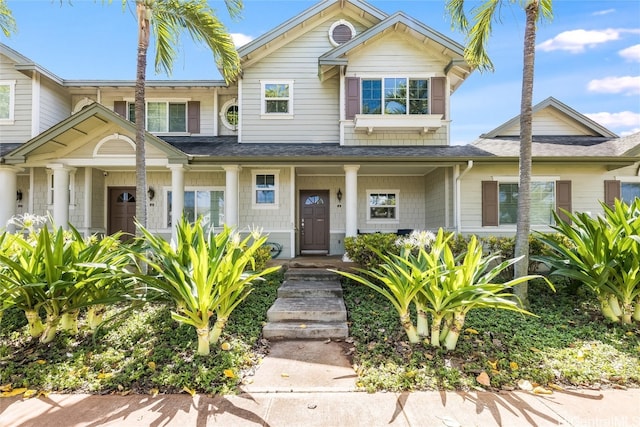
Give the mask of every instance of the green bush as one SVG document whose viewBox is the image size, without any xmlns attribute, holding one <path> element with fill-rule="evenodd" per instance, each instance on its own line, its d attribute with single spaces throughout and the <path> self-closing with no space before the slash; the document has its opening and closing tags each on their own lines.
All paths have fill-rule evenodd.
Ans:
<svg viewBox="0 0 640 427">
<path fill-rule="evenodd" d="M 372 234 L 365 234 L 354 237 L 349 237 L 345 238 L 345 251 L 348 257 L 354 262 L 358 264 L 365 269 L 375 268 L 381 264 L 382 260 L 379 256 L 372 248 L 376 248 L 380 252 L 386 254 L 400 254 L 400 247 L 395 244 L 398 238 L 397 234 L 387 233 L 374 233 Z"/>
<path fill-rule="evenodd" d="M 254 254 L 254 260 L 255 264 L 253 268 L 254 271 L 260 271 L 264 270 L 267 266 L 267 262 L 272 258 L 271 255 L 270 246 L 264 245 L 258 248 Z"/>
</svg>

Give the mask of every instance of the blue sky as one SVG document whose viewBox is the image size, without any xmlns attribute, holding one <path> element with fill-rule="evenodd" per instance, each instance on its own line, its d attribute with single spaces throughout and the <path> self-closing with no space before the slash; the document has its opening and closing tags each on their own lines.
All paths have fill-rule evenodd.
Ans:
<svg viewBox="0 0 640 427">
<path fill-rule="evenodd" d="M 538 28 L 534 93 L 534 104 L 552 96 L 622 136 L 640 131 L 640 0 L 554 0 L 554 20 L 542 23 Z M 111 5 L 103 6 L 101 0 L 73 0 L 71 5 L 54 0 L 6 0 L 18 23 L 18 34 L 1 41 L 63 79 L 135 79 L 136 47 L 137 38 L 134 14 L 129 10 L 122 11 L 121 0 L 114 0 Z M 494 73 L 475 72 L 452 96 L 452 144 L 468 143 L 519 114 L 524 16 L 520 6 L 515 5 L 502 8 L 502 21 L 495 23 L 489 51 L 496 68 Z M 242 19 L 234 21 L 229 18 L 222 0 L 209 1 L 238 43 L 242 44 L 268 31 L 317 2 L 313 0 L 244 0 Z M 371 4 L 389 14 L 401 10 L 464 45 L 464 35 L 453 31 L 444 10 L 444 0 L 382 1 L 371 0 Z M 171 79 L 220 79 L 211 54 L 203 46 L 194 45 L 185 35 Z M 147 74 L 147 79 L 167 79 L 166 75 L 155 75 L 151 68 Z"/>
</svg>

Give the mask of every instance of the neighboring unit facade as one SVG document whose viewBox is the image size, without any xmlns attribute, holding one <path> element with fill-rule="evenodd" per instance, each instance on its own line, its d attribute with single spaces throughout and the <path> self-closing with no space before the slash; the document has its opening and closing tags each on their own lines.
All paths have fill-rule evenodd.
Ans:
<svg viewBox="0 0 640 427">
<path fill-rule="evenodd" d="M 483 234 L 513 234 L 513 199 L 517 195 L 518 149 L 516 118 L 467 146 L 450 146 L 451 95 L 473 71 L 463 59 L 463 46 L 402 13 L 388 15 L 363 1 L 327 0 L 315 5 L 240 49 L 243 75 L 230 86 L 221 81 L 147 81 L 147 179 L 149 187 L 148 229 L 170 238 L 174 220 L 184 212 L 191 218 L 202 215 L 214 228 L 226 224 L 243 229 L 259 227 L 283 248 L 281 258 L 313 253 L 343 254 L 345 237 L 361 233 L 443 228 Z M 0 224 L 22 213 L 51 214 L 57 225 L 71 224 L 86 233 L 134 232 L 135 202 L 134 81 L 63 80 L 0 43 L 0 198 Z M 538 197 L 535 227 L 548 228 L 550 209 L 600 211 L 598 200 L 639 194 L 638 163 L 640 136 L 620 138 L 551 97 L 536 106 L 534 120 L 534 184 Z"/>
</svg>

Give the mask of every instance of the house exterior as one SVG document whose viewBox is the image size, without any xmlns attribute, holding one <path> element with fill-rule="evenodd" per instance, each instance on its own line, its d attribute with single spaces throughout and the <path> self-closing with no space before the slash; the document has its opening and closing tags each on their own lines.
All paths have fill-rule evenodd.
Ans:
<svg viewBox="0 0 640 427">
<path fill-rule="evenodd" d="M 450 146 L 452 96 L 473 70 L 463 59 L 463 46 L 401 12 L 390 15 L 362 1 L 324 0 L 239 49 L 243 70 L 242 76 L 229 86 L 222 81 L 147 81 L 147 134 L 148 228 L 170 239 L 174 219 L 185 213 L 190 219 L 201 215 L 210 226 L 259 227 L 283 248 L 280 258 L 306 254 L 343 254 L 345 237 L 363 233 L 445 228 L 465 233 L 508 234 L 515 232 L 514 205 L 517 189 L 519 128 L 517 117 L 465 146 Z M 56 225 L 72 224 L 85 233 L 133 232 L 135 207 L 135 152 L 134 81 L 64 80 L 8 47 L 0 43 L 0 201 L 0 225 L 19 213 L 51 214 Z M 558 101 L 550 97 L 534 108 L 534 228 L 548 229 L 552 208 L 600 212 L 599 200 L 640 196 L 640 133 L 623 139 Z"/>
</svg>

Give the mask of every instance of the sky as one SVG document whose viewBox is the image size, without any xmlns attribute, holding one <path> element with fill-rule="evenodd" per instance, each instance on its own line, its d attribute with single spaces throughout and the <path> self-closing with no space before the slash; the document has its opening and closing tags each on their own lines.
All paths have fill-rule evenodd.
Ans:
<svg viewBox="0 0 640 427">
<path fill-rule="evenodd" d="M 540 23 L 537 31 L 534 91 L 534 105 L 551 96 L 623 137 L 640 131 L 640 0 L 554 0 L 554 19 Z M 17 22 L 18 32 L 9 38 L 0 35 L 1 41 L 62 79 L 75 80 L 109 79 L 120 80 L 135 80 L 137 34 L 134 9 L 122 9 L 121 1 L 82 0 L 6 0 Z M 519 4 L 511 5 L 506 0 L 498 21 L 494 23 L 488 51 L 496 72 L 474 72 L 451 96 L 451 144 L 468 144 L 519 114 L 521 89 L 524 12 Z M 317 0 L 245 0 L 241 19 L 231 19 L 222 0 L 211 0 L 210 3 L 239 46 L 263 34 L 315 4 Z M 442 0 L 422 0 L 406 1 L 372 0 L 368 2 L 387 14 L 402 11 L 461 44 L 465 43 L 465 35 L 453 30 Z M 163 74 L 156 75 L 151 65 L 146 79 L 221 79 L 212 56 L 206 47 L 194 44 L 186 34 L 181 41 L 180 52 L 170 77 Z M 148 63 L 154 63 L 151 49 Z"/>
</svg>

